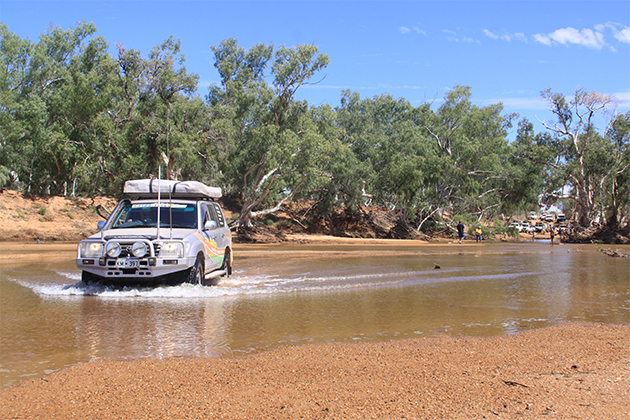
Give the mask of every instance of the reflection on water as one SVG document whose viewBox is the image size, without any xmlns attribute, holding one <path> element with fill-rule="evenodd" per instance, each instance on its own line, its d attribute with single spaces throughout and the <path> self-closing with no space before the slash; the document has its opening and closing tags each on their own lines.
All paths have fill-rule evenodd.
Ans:
<svg viewBox="0 0 630 420">
<path fill-rule="evenodd" d="M 236 255 L 234 276 L 211 288 L 186 285 L 171 287 L 121 287 L 82 284 L 73 261 L 39 263 L 3 269 L 0 273 L 0 387 L 99 357 L 229 357 L 267 350 L 281 345 L 344 341 L 372 341 L 410 338 L 438 334 L 481 336 L 498 335 L 575 320 L 623 324 L 630 322 L 630 259 L 611 258 L 595 251 L 594 246 L 552 246 L 542 243 L 507 244 L 414 246 L 273 246 L 243 247 Z"/>
</svg>

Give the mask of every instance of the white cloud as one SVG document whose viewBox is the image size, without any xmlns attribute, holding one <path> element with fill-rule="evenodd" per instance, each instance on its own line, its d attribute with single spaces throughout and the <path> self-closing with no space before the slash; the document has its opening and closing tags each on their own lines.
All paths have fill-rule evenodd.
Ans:
<svg viewBox="0 0 630 420">
<path fill-rule="evenodd" d="M 548 37 L 557 42 L 565 45 L 570 44 L 575 44 L 584 46 L 589 48 L 600 49 L 605 45 L 603 33 L 591 30 L 592 29 L 584 29 L 580 31 L 574 28 L 569 27 L 567 28 L 559 29 L 550 34 Z"/>
<path fill-rule="evenodd" d="M 615 39 L 623 43 L 630 43 L 630 27 L 625 27 L 618 23 L 608 22 L 605 24 L 594 25 L 594 29 L 584 29 L 580 30 L 570 27 L 559 29 L 547 34 L 535 34 L 533 37 L 537 42 L 547 46 L 555 44 L 570 45 L 572 44 L 594 49 L 600 49 L 608 45 L 609 49 L 614 52 L 618 51 L 615 47 L 607 44 L 605 40 L 605 35 L 606 29 L 610 29 Z"/>
<path fill-rule="evenodd" d="M 551 44 L 551 40 L 547 35 L 541 34 L 535 34 L 534 37 L 535 40 L 540 43 L 544 45 L 550 46 Z"/>
<path fill-rule="evenodd" d="M 402 26 L 399 28 L 400 33 L 405 34 L 412 32 L 412 31 L 420 35 L 425 35 L 426 37 L 426 32 L 421 29 L 417 27 L 410 28 Z"/>
<path fill-rule="evenodd" d="M 624 109 L 626 110 L 630 110 L 630 91 L 623 91 L 619 92 L 613 92 L 612 95 L 617 101 L 619 108 L 621 108 L 621 112 L 625 112 Z"/>
<path fill-rule="evenodd" d="M 483 30 L 483 31 L 486 36 L 496 40 L 497 38 L 498 40 L 499 36 L 486 29 Z"/>
<path fill-rule="evenodd" d="M 519 33 L 515 33 L 514 36 L 516 39 L 522 42 L 527 42 L 527 38 L 525 34 L 521 32 L 517 32 Z"/>
<path fill-rule="evenodd" d="M 488 37 L 495 40 L 499 39 L 505 41 L 510 42 L 514 39 L 523 42 L 527 42 L 527 38 L 524 33 L 520 32 L 516 33 L 507 33 L 500 35 L 498 35 L 486 29 L 483 29 L 483 33 Z"/>
<path fill-rule="evenodd" d="M 617 34 L 615 34 L 615 37 L 619 40 L 623 42 L 630 43 L 630 28 L 625 28 Z"/>
<path fill-rule="evenodd" d="M 441 31 L 446 34 L 446 39 L 449 41 L 458 42 L 475 43 L 480 44 L 480 41 L 472 38 L 465 35 L 461 35 L 461 36 L 456 32 L 451 30 L 445 29 Z"/>
<path fill-rule="evenodd" d="M 618 40 L 625 43 L 630 43 L 630 27 L 626 27 L 626 28 L 619 31 L 614 31 L 613 36 Z"/>
<path fill-rule="evenodd" d="M 426 37 L 426 32 L 423 30 L 417 27 L 413 27 L 413 30 L 417 33 L 421 35 L 425 35 Z"/>
</svg>

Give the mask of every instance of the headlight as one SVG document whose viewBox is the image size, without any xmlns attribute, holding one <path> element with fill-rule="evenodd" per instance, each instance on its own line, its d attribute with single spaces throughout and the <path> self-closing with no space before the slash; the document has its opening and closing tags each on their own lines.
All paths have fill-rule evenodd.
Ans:
<svg viewBox="0 0 630 420">
<path fill-rule="evenodd" d="M 117 242 L 108 242 L 106 246 L 105 251 L 108 256 L 113 258 L 117 258 L 120 255 L 121 251 L 121 247 L 119 243 Z"/>
<path fill-rule="evenodd" d="M 161 247 L 159 256 L 164 257 L 183 258 L 183 247 L 182 243 L 174 242 L 166 242 L 168 243 L 163 243 Z"/>
<path fill-rule="evenodd" d="M 103 248 L 103 244 L 99 242 L 82 242 L 80 250 L 81 252 L 81 257 L 86 258 L 97 258 L 102 256 Z"/>
<path fill-rule="evenodd" d="M 145 243 L 143 242 L 137 242 L 133 244 L 131 252 L 135 257 L 140 258 L 141 258 L 147 254 L 148 249 Z"/>
</svg>

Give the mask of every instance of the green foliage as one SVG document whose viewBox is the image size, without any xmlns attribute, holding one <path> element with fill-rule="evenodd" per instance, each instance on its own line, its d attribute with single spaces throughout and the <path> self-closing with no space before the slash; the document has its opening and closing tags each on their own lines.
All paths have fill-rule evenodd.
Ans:
<svg viewBox="0 0 630 420">
<path fill-rule="evenodd" d="M 11 178 L 10 175 L 10 171 L 7 167 L 0 165 L 0 187 L 4 186 L 8 184 Z"/>
<path fill-rule="evenodd" d="M 630 204 L 630 113 L 617 116 L 605 130 L 597 129 L 594 118 L 604 116 L 611 98 L 578 90 L 572 100 L 549 90 L 542 92 L 557 119 L 539 134 L 527 120 L 520 120 L 516 140 L 510 145 L 505 138 L 516 116 L 504 114 L 502 103 L 481 107 L 473 104 L 471 87 L 457 85 L 446 94 L 439 108 L 427 103 L 414 107 L 407 100 L 384 94 L 362 99 L 357 92 L 342 91 L 339 106 L 315 106 L 295 98 L 300 87 L 318 83 L 330 60 L 312 44 L 292 47 L 257 44 L 245 51 L 232 37 L 211 48 L 221 82 L 209 88 L 205 101 L 197 95 L 198 75 L 187 71 L 179 40 L 171 36 L 146 55 L 118 44 L 115 56 L 108 54 L 109 44 L 97 34 L 95 25 L 82 22 L 67 30 L 51 26 L 35 43 L 18 37 L 0 22 L 0 185 L 33 193 L 93 196 L 118 193 L 126 179 L 156 176 L 172 179 L 194 179 L 222 187 L 225 194 L 238 199 L 242 210 L 233 216 L 239 225 L 249 225 L 253 217 L 271 215 L 285 203 L 301 199 L 313 201 L 320 215 L 330 214 L 334 209 L 373 205 L 395 209 L 421 229 L 450 227 L 438 224 L 459 214 L 469 228 L 499 215 L 522 212 L 546 204 L 562 204 L 569 212 L 574 210 L 583 225 L 601 215 L 612 228 L 627 220 Z"/>
<path fill-rule="evenodd" d="M 520 233 L 517 228 L 513 227 L 508 227 L 506 230 L 507 235 L 510 237 L 514 238 L 518 238 L 520 237 Z"/>
</svg>

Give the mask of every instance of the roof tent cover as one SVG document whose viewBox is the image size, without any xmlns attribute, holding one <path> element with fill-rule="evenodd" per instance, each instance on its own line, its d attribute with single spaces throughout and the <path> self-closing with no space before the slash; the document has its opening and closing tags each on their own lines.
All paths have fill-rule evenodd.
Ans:
<svg viewBox="0 0 630 420">
<path fill-rule="evenodd" d="M 123 193 L 129 196 L 141 198 L 152 198 L 157 197 L 159 188 L 162 198 L 220 198 L 222 195 L 221 189 L 217 187 L 209 187 L 200 182 L 194 181 L 177 181 L 167 180 L 143 179 L 141 180 L 130 180 L 125 182 L 123 189 Z"/>
</svg>

